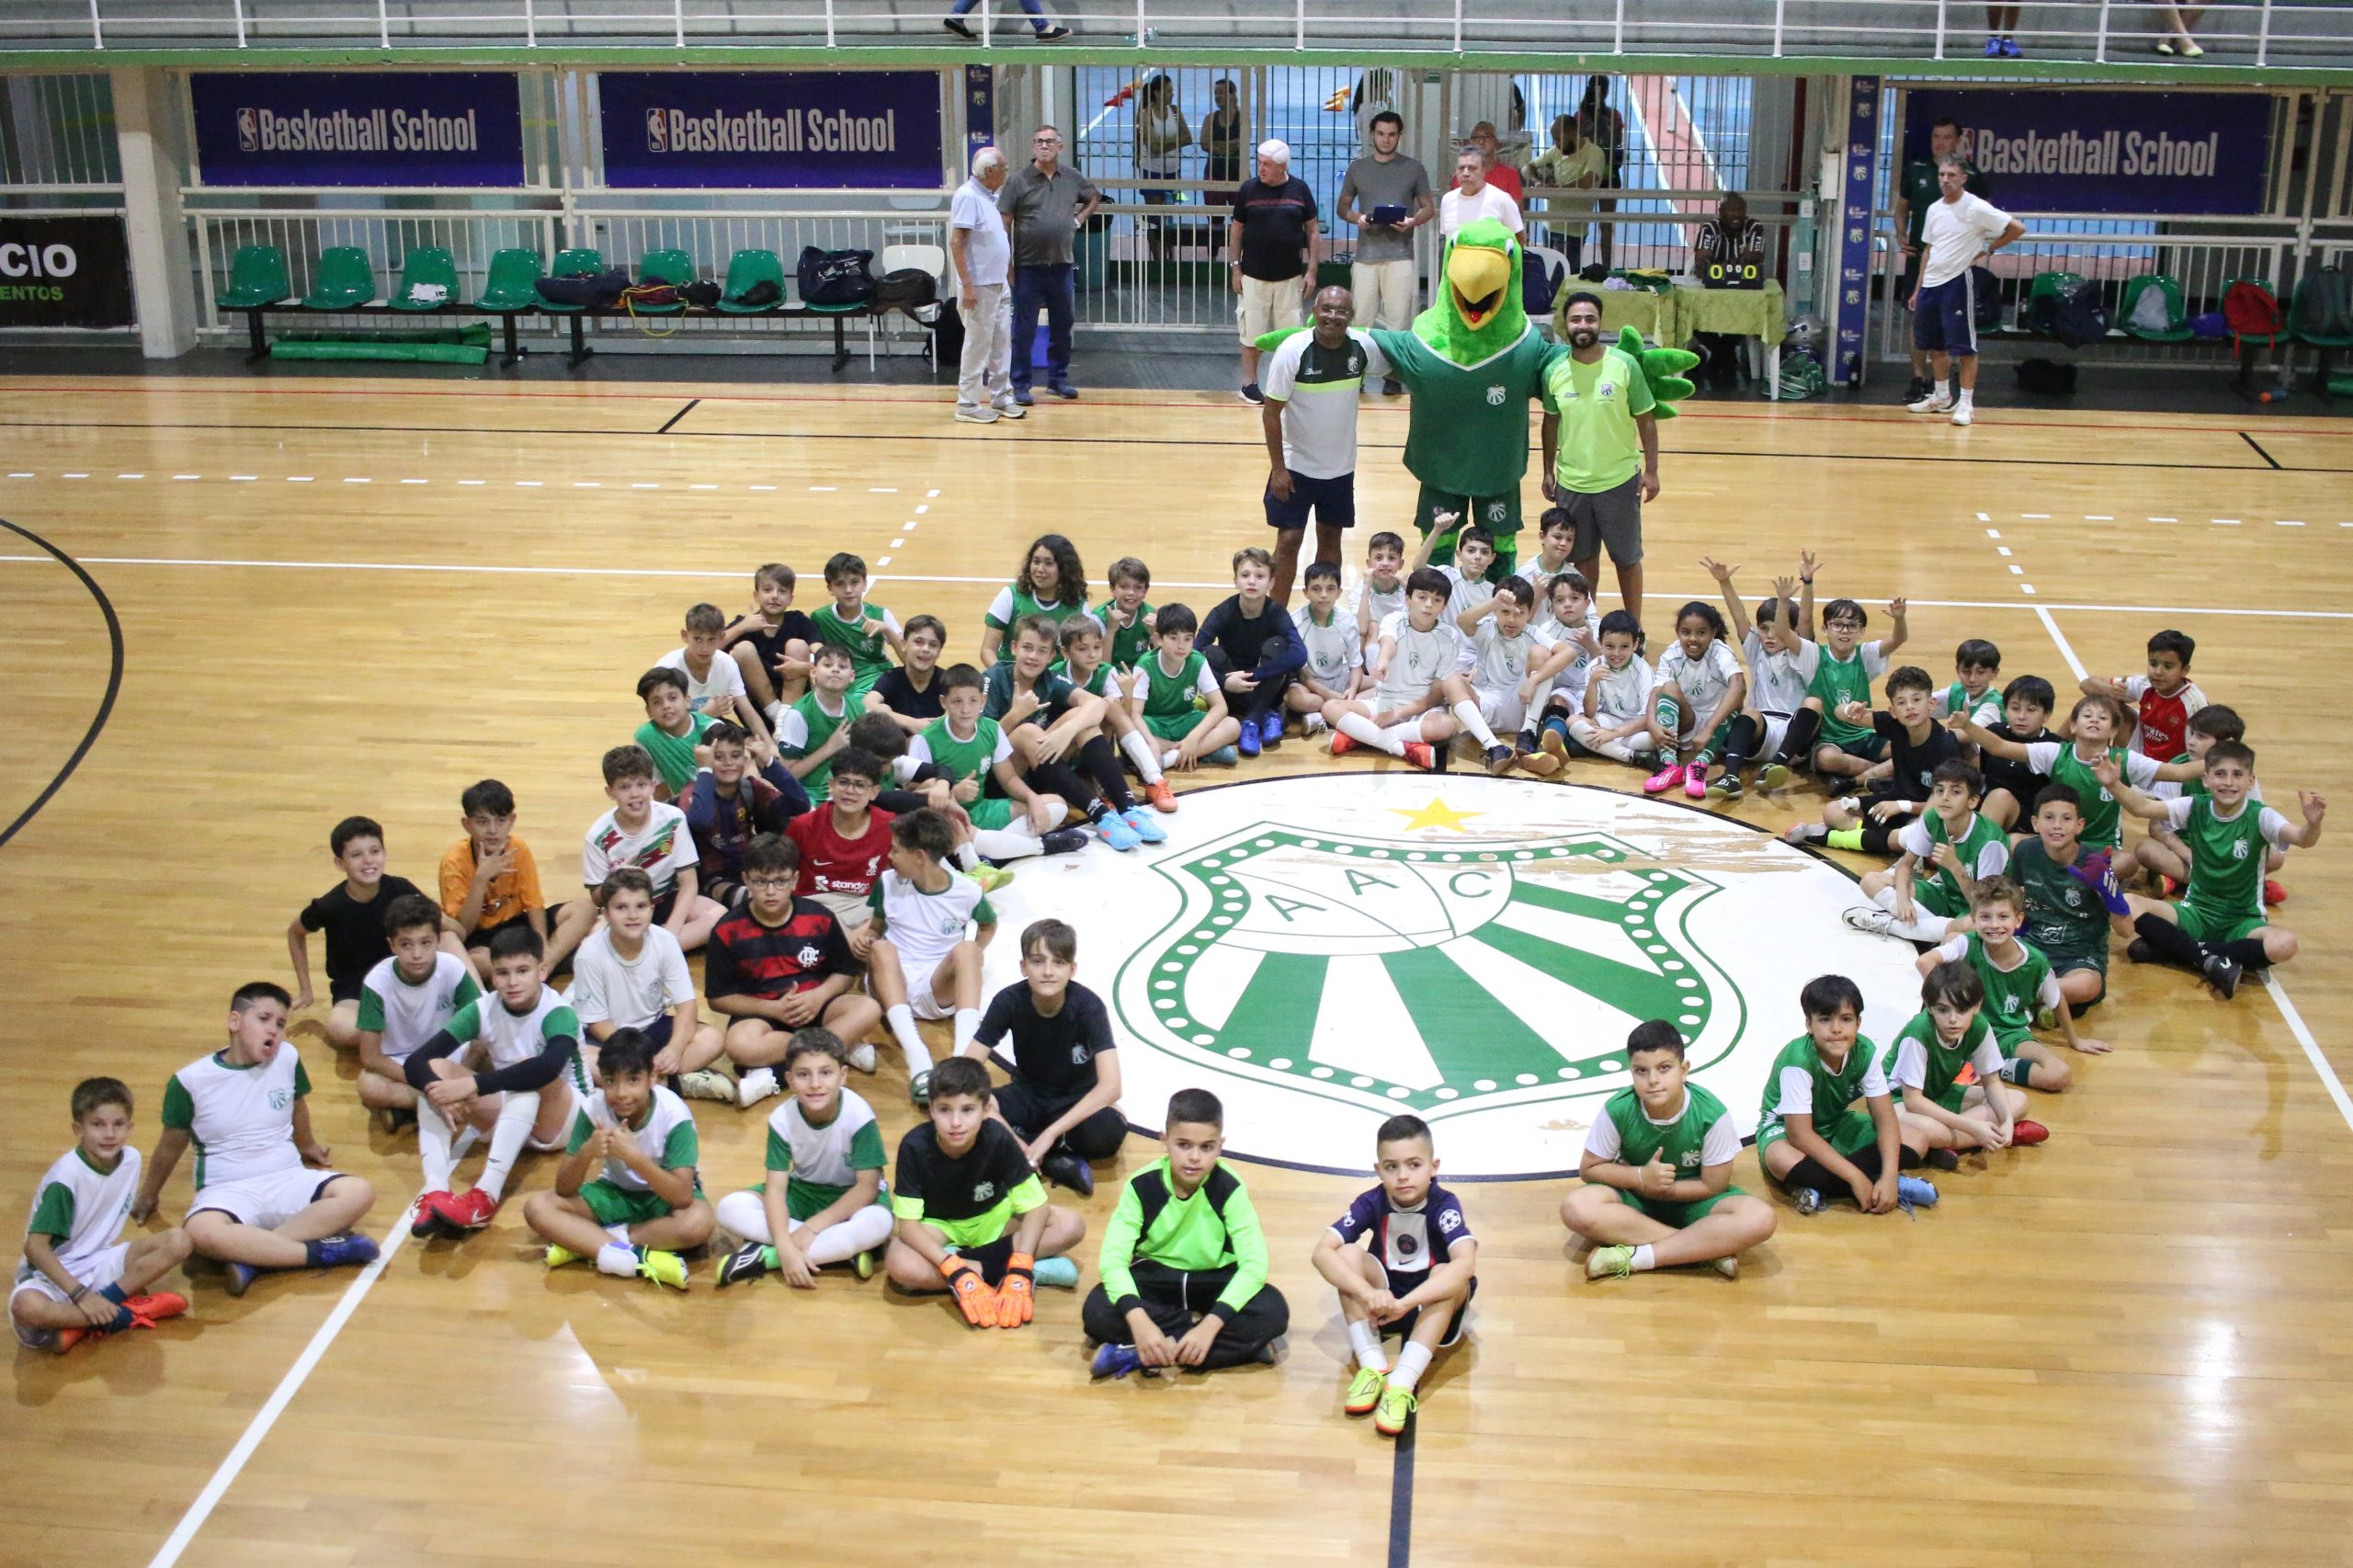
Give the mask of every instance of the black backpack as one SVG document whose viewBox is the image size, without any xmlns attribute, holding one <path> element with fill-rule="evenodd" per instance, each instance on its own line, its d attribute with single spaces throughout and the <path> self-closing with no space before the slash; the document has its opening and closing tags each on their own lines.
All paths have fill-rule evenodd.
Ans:
<svg viewBox="0 0 2353 1568">
<path fill-rule="evenodd" d="M 873 252 L 862 249 L 826 251 L 812 245 L 803 248 L 797 266 L 797 285 L 804 305 L 847 306 L 868 304 L 873 301 L 876 286 L 870 271 Z"/>
<path fill-rule="evenodd" d="M 938 299 L 938 279 L 928 271 L 916 267 L 903 267 L 887 272 L 874 286 L 873 302 L 877 310 L 901 310 L 910 313 L 936 303 Z"/>
<path fill-rule="evenodd" d="M 2037 301 L 2036 327 L 2066 347 L 2076 349 L 2105 338 L 2110 326 L 2097 283 L 2086 279 Z"/>
<path fill-rule="evenodd" d="M 2298 295 L 2295 329 L 2311 336 L 2342 336 L 2353 335 L 2353 284 L 2343 266 L 2320 268 L 2309 275 Z"/>
</svg>

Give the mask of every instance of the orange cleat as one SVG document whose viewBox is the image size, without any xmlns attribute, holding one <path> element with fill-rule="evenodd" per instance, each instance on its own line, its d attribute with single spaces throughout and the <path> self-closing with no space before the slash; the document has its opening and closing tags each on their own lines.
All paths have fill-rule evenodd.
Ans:
<svg viewBox="0 0 2353 1568">
<path fill-rule="evenodd" d="M 1336 756 L 1346 755 L 1357 748 L 1359 744 L 1351 737 L 1336 729 L 1331 733 L 1329 747 L 1329 755 Z"/>
<path fill-rule="evenodd" d="M 127 1298 L 122 1304 L 133 1316 L 132 1327 L 152 1328 L 158 1322 L 184 1315 L 189 1309 L 189 1303 L 185 1297 L 174 1292 L 160 1291 Z"/>
<path fill-rule="evenodd" d="M 1157 811 L 1165 813 L 1172 813 L 1178 810 L 1178 803 L 1175 793 L 1164 778 L 1149 785 L 1146 790 L 1147 801 Z"/>
<path fill-rule="evenodd" d="M 1404 759 L 1413 766 L 1427 771 L 1433 771 L 1437 766 L 1437 756 L 1432 745 L 1426 742 L 1412 742 L 1406 744 L 1404 749 Z"/>
</svg>

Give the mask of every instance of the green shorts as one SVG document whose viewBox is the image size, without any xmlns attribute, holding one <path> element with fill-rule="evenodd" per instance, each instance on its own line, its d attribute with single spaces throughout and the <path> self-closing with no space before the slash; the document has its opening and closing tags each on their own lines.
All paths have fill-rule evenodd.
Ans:
<svg viewBox="0 0 2353 1568">
<path fill-rule="evenodd" d="M 2064 956 L 2045 951 L 2053 977 L 2062 979 L 2070 973 L 2088 970 L 2096 971 L 2100 977 L 2100 992 L 2087 1003 L 2071 1003 L 2071 1008 L 2076 1015 L 2106 999 L 2107 954 L 2071 956 Z"/>
<path fill-rule="evenodd" d="M 1207 715 L 1201 710 L 1196 710 L 1169 716 L 1163 716 L 1147 713 L 1142 718 L 1145 727 L 1154 737 L 1166 742 L 1181 742 L 1199 727 Z"/>
<path fill-rule="evenodd" d="M 2264 916 L 2236 914 L 2192 900 L 2185 900 L 2172 905 L 2178 927 L 2194 941 L 2220 944 L 2245 939 L 2265 926 L 2267 922 Z"/>
<path fill-rule="evenodd" d="M 1876 1131 L 1869 1112 L 1848 1108 L 1827 1119 L 1815 1120 L 1815 1131 L 1839 1155 L 1851 1157 L 1876 1145 Z M 1788 1138 L 1787 1127 L 1777 1116 L 1759 1123 L 1756 1142 L 1760 1154 L 1771 1143 Z"/>
<path fill-rule="evenodd" d="M 975 829 L 983 831 L 999 830 L 1006 827 L 1013 818 L 1013 802 L 1002 797 L 983 797 L 966 803 L 963 808 Z"/>
<path fill-rule="evenodd" d="M 1518 486 L 1499 494 L 1482 496 L 1443 492 L 1424 483 L 1417 494 L 1415 523 L 1419 533 L 1427 539 L 1433 529 L 1436 512 L 1458 513 L 1463 519 L 1462 527 L 1483 527 L 1495 538 L 1499 557 L 1485 574 L 1486 580 L 1499 582 L 1513 572 L 1508 563 L 1516 559 L 1516 537 L 1522 528 L 1521 506 Z M 1439 565 L 1452 562 L 1452 540 L 1440 543 L 1432 553 L 1431 564 Z"/>
<path fill-rule="evenodd" d="M 618 1224 L 637 1225 L 663 1218 L 673 1212 L 672 1206 L 652 1191 L 634 1191 L 600 1177 L 584 1184 L 577 1194 L 601 1227 Z"/>
<path fill-rule="evenodd" d="M 1970 911 L 1966 902 L 1949 893 L 1940 881 L 1923 880 L 1915 881 L 1913 892 L 1915 903 L 1919 909 L 1930 915 L 1949 919 L 1967 915 Z"/>
<path fill-rule="evenodd" d="M 1884 738 L 1872 731 L 1865 730 L 1825 717 L 1819 733 L 1817 745 L 1829 745 L 1849 756 L 1875 763 L 1884 756 L 1887 744 Z"/>
<path fill-rule="evenodd" d="M 1625 1189 L 1608 1188 L 1621 1201 L 1647 1217 L 1676 1229 L 1683 1229 L 1703 1218 L 1725 1199 L 1745 1195 L 1743 1188 L 1732 1184 L 1718 1195 L 1688 1203 L 1679 1203 L 1648 1199 Z"/>
</svg>

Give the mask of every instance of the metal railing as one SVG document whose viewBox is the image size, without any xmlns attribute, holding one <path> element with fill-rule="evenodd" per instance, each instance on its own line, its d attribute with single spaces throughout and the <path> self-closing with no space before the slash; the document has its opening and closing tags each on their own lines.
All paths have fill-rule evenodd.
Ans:
<svg viewBox="0 0 2353 1568">
<path fill-rule="evenodd" d="M 1371 62 L 1386 52 L 1529 52 L 1956 61 L 1982 53 L 1984 7 L 1971 0 L 1091 0 L 1056 7 L 1053 17 L 1087 42 L 1223 51 L 1332 49 Z M 842 48 L 943 42 L 941 0 L 10 0 L 0 11 L 0 48 L 65 50 L 524 47 L 609 46 Z M 2353 7 L 2323 0 L 2231 0 L 2208 6 L 2195 31 L 2208 63 L 2263 66 L 2353 66 Z M 2157 8 L 2137 0 L 2036 0 L 2015 39 L 2029 60 L 2095 62 L 2154 58 Z M 1028 40 L 1031 25 L 1010 0 L 984 0 L 971 17 L 982 49 Z"/>
</svg>

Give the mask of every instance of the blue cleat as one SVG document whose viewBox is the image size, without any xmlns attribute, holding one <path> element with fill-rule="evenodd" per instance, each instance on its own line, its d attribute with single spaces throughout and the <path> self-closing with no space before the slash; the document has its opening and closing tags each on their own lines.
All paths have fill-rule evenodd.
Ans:
<svg viewBox="0 0 2353 1568">
<path fill-rule="evenodd" d="M 1257 757 L 1261 752 L 1261 738 L 1259 727 L 1256 722 L 1245 718 L 1241 723 L 1239 735 L 1235 744 L 1241 757 Z"/>
<path fill-rule="evenodd" d="M 1139 806 L 1120 814 L 1121 818 L 1143 844 L 1158 844 L 1166 842 L 1167 835 L 1154 819 L 1154 813 L 1145 808 Z"/>
<path fill-rule="evenodd" d="M 1131 1345 L 1105 1344 L 1098 1349 L 1092 1362 L 1091 1374 L 1096 1379 L 1120 1379 L 1142 1369 L 1140 1355 Z"/>
<path fill-rule="evenodd" d="M 363 1234 L 345 1233 L 322 1239 L 315 1244 L 316 1267 L 334 1267 L 363 1266 L 375 1260 L 379 1254 L 378 1244 L 370 1238 Z"/>
<path fill-rule="evenodd" d="M 1142 841 L 1142 837 L 1121 814 L 1107 810 L 1093 824 L 1098 835 L 1108 846 L 1117 851 L 1128 851 L 1138 847 Z"/>
<path fill-rule="evenodd" d="M 1263 748 L 1278 747 L 1284 737 L 1284 717 L 1281 711 L 1278 710 L 1264 715 L 1260 722 L 1260 738 Z"/>
<path fill-rule="evenodd" d="M 1926 1209 L 1935 1207 L 1939 1200 L 1939 1194 L 1937 1188 L 1926 1179 L 1909 1176 L 1900 1176 L 1898 1185 L 1898 1203 L 1909 1209 Z"/>
<path fill-rule="evenodd" d="M 1217 748 L 1200 758 L 1205 765 L 1228 767 L 1238 766 L 1238 757 L 1236 748 L 1233 744 Z"/>
</svg>

